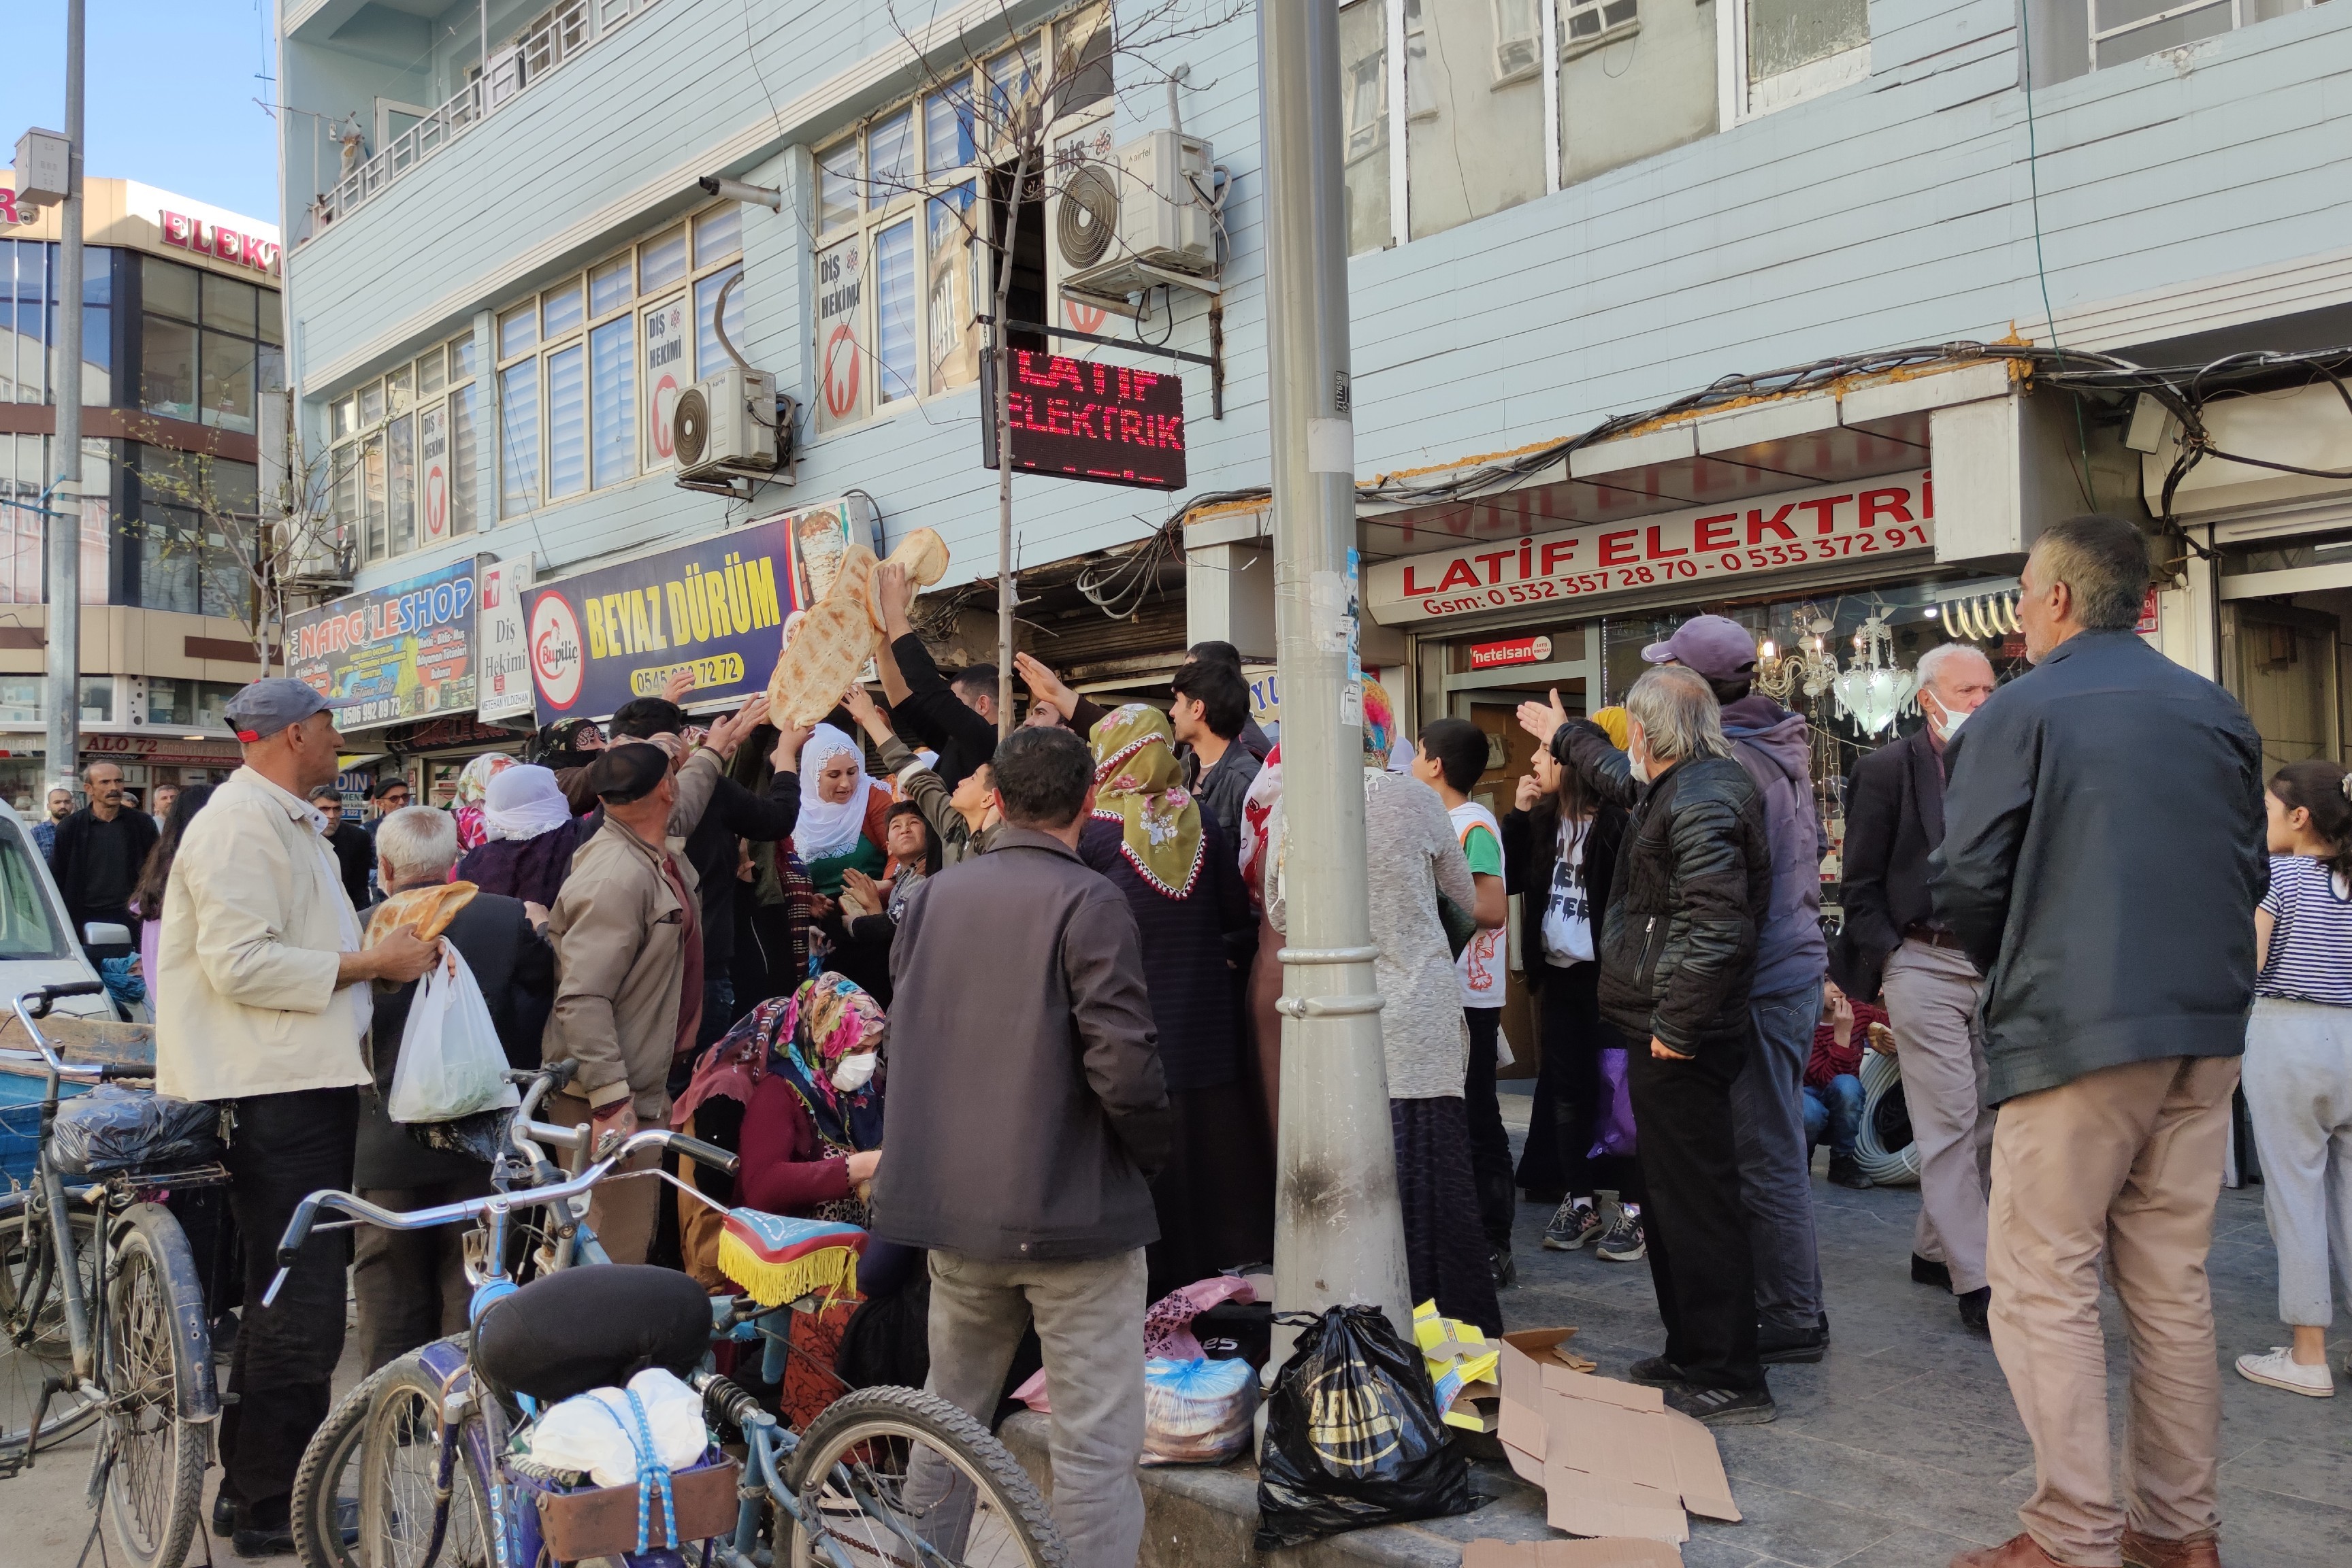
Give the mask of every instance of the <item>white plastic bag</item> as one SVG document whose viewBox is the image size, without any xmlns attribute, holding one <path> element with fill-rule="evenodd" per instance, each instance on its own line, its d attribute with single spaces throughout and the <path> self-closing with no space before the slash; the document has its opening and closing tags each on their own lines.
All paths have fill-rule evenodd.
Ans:
<svg viewBox="0 0 2352 1568">
<path fill-rule="evenodd" d="M 444 942 L 444 961 L 436 963 L 418 984 L 406 1021 L 387 1105 L 390 1120 L 403 1123 L 446 1121 L 484 1110 L 519 1106 L 520 1093 L 503 1076 L 509 1065 L 479 987 L 454 944 Z"/>
<path fill-rule="evenodd" d="M 558 1403 L 541 1415 L 527 1436 L 530 1458 L 550 1469 L 587 1473 L 595 1485 L 608 1487 L 633 1484 L 637 1479 L 639 1454 L 635 1416 L 622 1390 L 605 1386 Z M 656 1367 L 639 1372 L 627 1385 L 643 1405 L 659 1464 L 673 1471 L 694 1465 L 703 1457 L 709 1441 L 700 1397 L 667 1369 Z"/>
</svg>

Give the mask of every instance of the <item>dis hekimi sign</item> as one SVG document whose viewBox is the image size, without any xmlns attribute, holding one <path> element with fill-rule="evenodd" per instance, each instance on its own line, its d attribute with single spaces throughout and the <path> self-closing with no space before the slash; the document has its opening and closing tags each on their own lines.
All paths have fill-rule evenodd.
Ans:
<svg viewBox="0 0 2352 1568">
<path fill-rule="evenodd" d="M 1557 607 L 1565 601 L 1649 590 L 1706 579 L 1766 577 L 1790 569 L 1892 558 L 1933 547 L 1934 531 L 1930 475 L 1920 471 L 1763 497 L 1744 507 L 1685 510 L 1522 538 L 1485 541 L 1443 552 L 1375 563 L 1366 573 L 1366 605 L 1375 621 L 1392 625 L 1531 607 Z"/>
</svg>

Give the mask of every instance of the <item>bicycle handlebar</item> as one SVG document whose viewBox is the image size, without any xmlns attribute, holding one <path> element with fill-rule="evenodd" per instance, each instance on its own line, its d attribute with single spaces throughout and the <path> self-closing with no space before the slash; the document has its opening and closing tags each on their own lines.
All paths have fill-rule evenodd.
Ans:
<svg viewBox="0 0 2352 1568">
<path fill-rule="evenodd" d="M 128 1071 L 120 1064 L 67 1064 L 37 1027 L 36 1020 L 48 1016 L 58 1000 L 77 996 L 105 994 L 106 987 L 101 981 L 80 981 L 46 985 L 16 995 L 12 1005 L 41 1062 L 58 1076 L 97 1082 L 111 1078 L 152 1078 L 150 1070 Z M 9 1049 L 0 1052 L 6 1059 L 29 1061 L 37 1058 L 33 1054 Z"/>
<path fill-rule="evenodd" d="M 634 1155 L 648 1150 L 672 1149 L 730 1175 L 740 1166 L 739 1157 L 702 1142 L 663 1129 L 640 1130 L 575 1178 L 523 1192 L 498 1194 L 404 1213 L 383 1208 L 349 1193 L 330 1189 L 311 1193 L 300 1201 L 278 1248 L 278 1269 L 261 1300 L 264 1308 L 273 1305 L 300 1249 L 309 1237 L 322 1209 L 331 1209 L 383 1228 L 401 1231 L 420 1230 L 481 1217 L 494 1210 L 547 1206 L 585 1194 Z M 531 1129 L 577 1137 L 568 1129 L 545 1129 L 534 1123 Z"/>
</svg>

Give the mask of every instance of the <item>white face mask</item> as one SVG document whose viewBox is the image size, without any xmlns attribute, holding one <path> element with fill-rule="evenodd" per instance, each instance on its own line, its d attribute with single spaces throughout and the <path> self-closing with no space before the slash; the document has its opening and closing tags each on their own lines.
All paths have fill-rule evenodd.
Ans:
<svg viewBox="0 0 2352 1568">
<path fill-rule="evenodd" d="M 1929 714 L 1929 722 L 1937 740 L 1947 742 L 1959 731 L 1969 716 L 1968 712 L 1955 712 L 1944 708 L 1940 699 L 1935 699 L 1937 712 Z"/>
<path fill-rule="evenodd" d="M 863 1089 L 875 1076 L 878 1064 L 878 1053 L 870 1051 L 844 1058 L 832 1076 L 831 1082 L 837 1091 L 853 1094 Z"/>
</svg>

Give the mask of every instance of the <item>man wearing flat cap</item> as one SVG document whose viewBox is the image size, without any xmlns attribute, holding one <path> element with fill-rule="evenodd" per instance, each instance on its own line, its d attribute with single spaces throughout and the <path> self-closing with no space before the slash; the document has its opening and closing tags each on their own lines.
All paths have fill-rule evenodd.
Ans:
<svg viewBox="0 0 2352 1568">
<path fill-rule="evenodd" d="M 715 729 L 719 747 L 698 749 L 674 774 L 668 752 L 648 742 L 627 742 L 600 752 L 587 768 L 584 787 L 602 804 L 604 824 L 576 852 L 546 927 L 558 958 L 556 994 L 542 1047 L 546 1062 L 576 1061 L 580 1068 L 570 1092 L 550 1099 L 550 1120 L 570 1126 L 587 1121 L 599 1151 L 643 1126 L 665 1126 L 669 1107 L 667 1081 L 671 1063 L 694 1045 L 704 992 L 698 878 L 669 837 L 680 795 L 691 787 L 706 800 L 721 753 L 733 740 L 733 720 Z M 638 1180 L 602 1184 L 592 1195 L 589 1223 L 614 1263 L 643 1263 L 655 1230 L 662 1184 Z M 629 1168 L 649 1168 L 658 1156 L 647 1151 Z"/>
<path fill-rule="evenodd" d="M 214 793 L 201 831 L 184 840 L 165 892 L 158 982 L 174 1003 L 157 1021 L 157 1088 L 163 1095 L 222 1104 L 230 1113 L 230 1205 L 247 1244 L 244 1318 L 233 1361 L 218 1442 L 237 1552 L 247 1555 L 291 1550 L 288 1504 L 304 1446 L 330 1407 L 332 1374 L 343 1345 L 348 1233 L 316 1237 L 304 1249 L 274 1306 L 260 1303 L 276 1267 L 275 1244 L 303 1195 L 352 1184 L 373 981 L 415 982 L 433 965 L 440 947 L 403 930 L 368 949 L 309 792 L 336 777 L 340 738 L 327 700 L 300 680 L 270 678 L 245 686 L 225 710 L 243 749 L 244 765 Z"/>
</svg>

